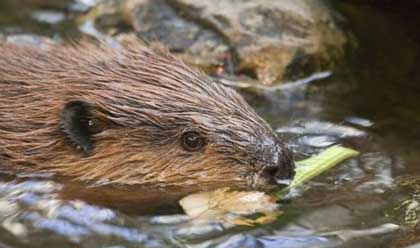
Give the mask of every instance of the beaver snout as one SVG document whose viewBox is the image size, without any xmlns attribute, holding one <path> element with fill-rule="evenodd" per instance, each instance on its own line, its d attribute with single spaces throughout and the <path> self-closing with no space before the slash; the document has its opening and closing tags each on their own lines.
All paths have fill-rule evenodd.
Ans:
<svg viewBox="0 0 420 248">
<path fill-rule="evenodd" d="M 279 142 L 277 145 L 276 154 L 274 154 L 274 158 L 272 163 L 268 164 L 263 168 L 262 175 L 270 184 L 284 184 L 280 181 L 287 180 L 293 180 L 295 173 L 295 165 L 293 159 L 292 152 L 282 144 Z"/>
</svg>

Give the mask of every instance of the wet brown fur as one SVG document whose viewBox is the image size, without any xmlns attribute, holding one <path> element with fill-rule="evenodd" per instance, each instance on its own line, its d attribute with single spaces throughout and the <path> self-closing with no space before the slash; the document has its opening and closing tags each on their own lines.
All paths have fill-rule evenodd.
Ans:
<svg viewBox="0 0 420 248">
<path fill-rule="evenodd" d="M 47 171 L 79 179 L 126 184 L 158 185 L 162 186 L 177 185 L 233 185 L 241 187 L 254 187 L 262 183 L 259 174 L 267 159 L 263 153 L 271 153 L 273 148 L 251 145 L 258 144 L 260 137 L 274 137 L 271 129 L 234 90 L 213 82 L 206 76 L 191 69 L 175 57 L 163 51 L 156 53 L 133 41 L 123 47 L 113 48 L 104 44 L 99 46 L 86 43 L 75 45 L 57 45 L 44 49 L 6 44 L 0 46 L 0 166 L 27 171 Z M 91 106 L 91 117 L 94 128 L 99 131 L 94 135 L 95 149 L 88 153 L 78 150 L 60 129 L 61 114 L 66 103 L 74 100 L 86 102 Z M 207 139 L 205 149 L 196 153 L 183 150 L 179 142 L 181 134 L 189 130 L 197 131 Z"/>
</svg>

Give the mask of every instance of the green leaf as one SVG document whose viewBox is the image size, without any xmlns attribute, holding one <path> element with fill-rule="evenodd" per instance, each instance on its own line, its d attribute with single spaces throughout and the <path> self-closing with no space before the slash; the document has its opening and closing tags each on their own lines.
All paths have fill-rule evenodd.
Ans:
<svg viewBox="0 0 420 248">
<path fill-rule="evenodd" d="M 343 161 L 351 157 L 358 156 L 359 152 L 352 149 L 336 145 L 329 148 L 317 155 L 304 160 L 295 162 L 296 164 L 296 174 L 294 179 L 288 187 L 284 189 L 277 193 L 277 196 L 280 197 L 292 188 L 300 185 L 308 181 L 326 171 L 330 169 Z"/>
</svg>

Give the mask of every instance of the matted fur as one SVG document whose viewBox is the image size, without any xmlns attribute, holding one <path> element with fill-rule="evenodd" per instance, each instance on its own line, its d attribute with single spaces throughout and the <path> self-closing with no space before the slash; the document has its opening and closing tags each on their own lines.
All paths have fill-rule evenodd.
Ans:
<svg viewBox="0 0 420 248">
<path fill-rule="evenodd" d="M 164 51 L 154 52 L 135 42 L 129 42 L 124 47 L 112 48 L 106 44 L 98 45 L 84 43 L 76 45 L 58 45 L 43 49 L 5 44 L 0 46 L 0 166 L 23 170 L 49 171 L 83 180 L 98 180 L 115 183 L 165 186 L 202 185 L 228 185 L 242 187 L 263 187 L 268 183 L 261 176 L 262 169 L 269 164 L 283 166 L 284 174 L 291 176 L 293 170 L 289 153 L 270 128 L 234 90 L 214 82 L 201 73 L 191 69 L 175 57 Z M 86 154 L 78 150 L 60 129 L 61 114 L 66 103 L 73 100 L 84 101 L 92 106 L 92 123 L 99 132 L 94 136 L 95 147 L 92 153 Z M 180 146 L 180 138 L 184 132 L 193 130 L 201 134 L 207 141 L 204 149 L 197 152 L 187 152 Z"/>
</svg>

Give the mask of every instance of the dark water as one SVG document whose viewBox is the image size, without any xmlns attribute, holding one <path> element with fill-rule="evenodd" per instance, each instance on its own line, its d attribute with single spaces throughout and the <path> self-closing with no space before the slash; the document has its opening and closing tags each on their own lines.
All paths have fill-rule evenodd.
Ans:
<svg viewBox="0 0 420 248">
<path fill-rule="evenodd" d="M 249 247 L 401 247 L 420 242 L 420 232 L 405 218 L 407 213 L 400 203 L 415 196 L 414 187 L 401 186 L 401 181 L 410 176 L 420 178 L 420 69 L 420 33 L 418 26 L 420 19 L 416 15 L 416 4 L 406 7 L 385 4 L 380 6 L 343 1 L 336 7 L 348 18 L 344 24 L 354 32 L 357 47 L 349 52 L 348 59 L 333 71 L 316 74 L 321 78 L 279 89 L 263 90 L 243 93 L 261 115 L 289 141 L 298 159 L 317 153 L 329 145 L 337 143 L 352 147 L 362 152 L 359 158 L 350 160 L 309 183 L 306 192 L 283 204 L 282 213 L 274 223 L 254 226 L 224 226 L 219 223 L 196 223 L 186 220 L 183 216 L 167 214 L 181 213 L 179 207 L 172 203 L 177 196 L 131 189 L 106 189 L 89 188 L 70 182 L 61 182 L 44 175 L 21 175 L 17 178 L 4 172 L 0 178 L 0 247 Z M 75 5 L 70 9 L 48 12 L 38 12 L 29 8 L 27 4 L 17 6 L 11 1 L 0 1 L 0 34 L 7 36 L 13 34 L 41 34 L 57 39 L 76 39 L 82 35 L 72 17 L 82 7 Z M 398 231 L 391 223 L 401 227 Z M 418 209 L 414 221 L 420 214 Z"/>
</svg>

